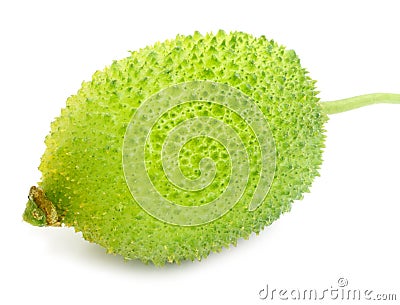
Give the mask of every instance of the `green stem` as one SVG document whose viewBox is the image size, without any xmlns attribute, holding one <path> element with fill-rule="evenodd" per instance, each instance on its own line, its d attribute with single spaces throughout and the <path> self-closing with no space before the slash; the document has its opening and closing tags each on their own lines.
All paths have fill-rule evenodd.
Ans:
<svg viewBox="0 0 400 305">
<path fill-rule="evenodd" d="M 334 101 L 322 102 L 321 104 L 323 111 L 327 114 L 334 114 L 354 109 L 361 107 L 370 105 L 383 103 L 396 104 L 400 104 L 400 94 L 382 93 L 376 93 L 372 94 L 368 94 Z"/>
</svg>

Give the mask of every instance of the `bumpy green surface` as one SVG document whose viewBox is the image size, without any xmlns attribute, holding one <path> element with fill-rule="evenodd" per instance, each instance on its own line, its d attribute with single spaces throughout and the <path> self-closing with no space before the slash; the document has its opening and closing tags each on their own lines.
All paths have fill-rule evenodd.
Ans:
<svg viewBox="0 0 400 305">
<path fill-rule="evenodd" d="M 84 82 L 78 93 L 67 100 L 67 106 L 51 126 L 51 132 L 46 139 L 47 148 L 42 158 L 40 169 L 43 175 L 40 185 L 55 205 L 63 223 L 82 232 L 85 239 L 102 245 L 111 253 L 117 253 L 128 259 L 138 259 L 160 265 L 169 262 L 200 259 L 214 252 L 235 243 L 240 238 L 248 238 L 253 231 L 257 233 L 291 208 L 292 201 L 302 198 L 302 194 L 308 191 L 320 165 L 324 136 L 324 122 L 328 119 L 321 111 L 313 81 L 307 75 L 295 53 L 263 37 L 256 38 L 248 34 L 236 32 L 228 34 L 221 31 L 216 34 L 181 36 L 131 53 L 129 57 L 116 61 L 102 71 L 97 71 L 90 82 Z M 254 185 L 250 184 L 241 200 L 225 215 L 210 223 L 196 226 L 176 226 L 157 220 L 144 211 L 134 200 L 125 180 L 122 162 L 122 150 L 125 131 L 135 111 L 144 100 L 162 89 L 174 84 L 196 80 L 206 80 L 227 84 L 240 90 L 254 100 L 267 119 L 274 137 L 276 148 L 276 167 L 274 180 L 264 203 L 254 211 L 248 211 L 249 200 Z M 172 187 L 160 173 L 160 163 L 155 159 L 161 148 L 154 145 L 154 152 L 146 152 L 146 156 L 155 160 L 149 167 L 149 173 L 154 179 L 155 186 L 165 195 L 182 205 L 200 205 L 210 201 L 221 193 L 227 181 L 226 173 L 231 165 L 225 150 L 219 143 L 205 137 L 199 137 L 190 141 L 182 148 L 179 160 L 182 173 L 192 180 L 199 176 L 199 160 L 204 157 L 213 158 L 216 163 L 216 175 L 210 189 L 181 193 Z M 250 152 L 250 158 L 257 159 L 260 150 L 254 145 L 254 137 L 240 119 L 222 107 L 214 104 L 192 102 L 175 108 L 158 121 L 151 136 L 157 144 L 166 135 L 161 132 L 190 117 L 209 116 L 224 120 L 245 137 L 243 141 Z"/>
</svg>

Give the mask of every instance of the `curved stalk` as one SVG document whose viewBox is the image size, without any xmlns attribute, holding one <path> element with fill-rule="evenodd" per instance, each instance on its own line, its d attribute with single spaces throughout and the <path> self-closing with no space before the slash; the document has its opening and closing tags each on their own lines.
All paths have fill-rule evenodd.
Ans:
<svg viewBox="0 0 400 305">
<path fill-rule="evenodd" d="M 369 105 L 385 103 L 394 104 L 400 104 L 400 94 L 384 93 L 372 93 L 374 94 L 369 94 L 333 101 L 322 102 L 321 104 L 323 111 L 327 114 L 334 114 L 339 113 Z"/>
</svg>

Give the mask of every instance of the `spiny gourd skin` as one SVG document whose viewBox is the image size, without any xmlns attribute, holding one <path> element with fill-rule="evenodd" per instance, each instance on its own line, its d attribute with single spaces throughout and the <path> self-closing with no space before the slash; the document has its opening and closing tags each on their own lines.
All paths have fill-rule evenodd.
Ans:
<svg viewBox="0 0 400 305">
<path fill-rule="evenodd" d="M 295 53 L 262 36 L 257 38 L 249 34 L 238 32 L 227 33 L 220 31 L 216 34 L 201 35 L 197 32 L 188 36 L 180 36 L 131 53 L 129 57 L 114 62 L 102 71 L 97 71 L 90 82 L 84 82 L 77 94 L 70 97 L 60 116 L 51 124 L 51 132 L 45 139 L 47 147 L 40 164 L 42 179 L 39 185 L 54 204 L 63 224 L 83 233 L 85 239 L 102 245 L 110 253 L 120 254 L 127 259 L 138 259 L 160 265 L 204 258 L 214 251 L 219 252 L 223 248 L 236 243 L 239 238 L 248 238 L 252 232 L 257 233 L 275 220 L 284 212 L 289 211 L 293 201 L 302 198 L 302 194 L 308 191 L 322 161 L 321 157 L 324 139 L 324 127 L 327 117 L 321 110 L 313 80 L 308 77 Z M 248 204 L 251 197 L 251 182 L 241 200 L 225 215 L 210 223 L 196 226 L 180 226 L 168 224 L 150 216 L 134 200 L 125 181 L 122 162 L 122 150 L 125 131 L 136 109 L 144 100 L 162 89 L 175 84 L 197 80 L 205 80 L 227 84 L 240 90 L 254 100 L 267 119 L 276 144 L 276 168 L 273 183 L 262 205 L 254 211 L 248 211 Z M 223 185 L 226 178 L 223 173 L 229 165 L 229 160 L 222 147 L 208 138 L 197 138 L 183 147 L 180 162 L 182 172 L 189 177 L 196 178 L 199 160 L 205 156 L 216 157 L 217 170 L 216 183 Z M 178 122 L 193 116 L 207 115 L 224 120 L 243 135 L 247 132 L 241 121 L 227 110 L 212 104 L 203 103 L 200 107 L 194 102 L 173 109 L 159 123 L 159 128 L 170 128 Z M 201 191 L 190 193 L 191 200 L 186 200 L 161 180 L 154 181 L 162 194 L 173 196 L 181 206 L 193 202 L 200 205 L 218 195 L 220 190 L 216 187 L 214 192 Z M 249 148 L 252 144 L 252 135 L 244 143 Z M 149 170 L 157 172 L 156 167 Z"/>
</svg>

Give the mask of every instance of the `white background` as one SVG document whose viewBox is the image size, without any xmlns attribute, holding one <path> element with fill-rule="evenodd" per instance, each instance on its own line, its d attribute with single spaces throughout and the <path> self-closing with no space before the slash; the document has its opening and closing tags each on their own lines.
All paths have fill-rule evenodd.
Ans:
<svg viewBox="0 0 400 305">
<path fill-rule="evenodd" d="M 1 196 L 0 304 L 7 304 L 240 304 L 262 304 L 268 302 L 259 299 L 258 292 L 268 284 L 272 288 L 327 289 L 337 287 L 337 279 L 344 276 L 352 289 L 371 289 L 377 292 L 396 293 L 399 301 L 400 263 L 399 233 L 400 201 L 400 105 L 378 105 L 332 116 L 326 125 L 327 138 L 321 175 L 303 200 L 295 202 L 292 209 L 260 234 L 199 262 L 170 265 L 160 268 L 138 262 L 124 262 L 120 257 L 108 255 L 97 245 L 88 243 L 68 228 L 37 228 L 22 222 L 21 215 L 24 209 L 29 188 L 40 179 L 39 160 L 45 148 L 43 142 L 53 118 L 58 115 L 68 96 L 75 93 L 83 80 L 89 80 L 93 72 L 141 47 L 181 34 L 190 34 L 194 31 L 240 30 L 256 35 L 263 34 L 296 51 L 317 84 L 321 100 L 331 100 L 372 92 L 400 92 L 400 22 L 398 1 L 241 1 L 45 1 L 2 1 L 0 5 Z M 287 304 L 291 302 L 276 300 L 276 304 Z"/>
</svg>

